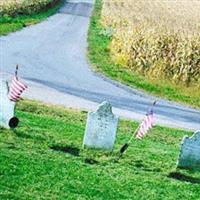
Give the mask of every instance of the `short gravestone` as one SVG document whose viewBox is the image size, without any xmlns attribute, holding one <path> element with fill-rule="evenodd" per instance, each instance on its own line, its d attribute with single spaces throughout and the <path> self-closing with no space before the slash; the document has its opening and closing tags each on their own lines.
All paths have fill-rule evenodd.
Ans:
<svg viewBox="0 0 200 200">
<path fill-rule="evenodd" d="M 8 85 L 7 81 L 3 79 L 0 79 L 0 126 L 4 127 L 5 128 L 13 128 L 17 127 L 19 121 L 15 116 L 14 118 L 15 110 L 15 102 L 10 101 L 8 97 L 9 88 Z"/>
<path fill-rule="evenodd" d="M 198 131 L 191 137 L 187 137 L 189 136 L 184 137 L 182 142 L 181 149 L 179 157 L 177 166 L 180 168 L 196 169 L 200 170 L 200 131 Z"/>
<path fill-rule="evenodd" d="M 84 137 L 83 146 L 91 148 L 95 148 L 108 150 L 112 150 L 115 142 L 117 128 L 118 122 L 118 117 L 115 116 L 112 112 L 112 106 L 106 101 L 99 105 L 99 106 L 96 112 L 89 112 L 88 115 L 87 123 Z"/>
</svg>

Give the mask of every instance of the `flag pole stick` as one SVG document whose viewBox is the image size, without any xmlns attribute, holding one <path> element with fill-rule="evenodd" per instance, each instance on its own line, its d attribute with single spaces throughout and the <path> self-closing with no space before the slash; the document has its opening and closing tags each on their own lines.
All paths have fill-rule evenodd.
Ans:
<svg viewBox="0 0 200 200">
<path fill-rule="evenodd" d="M 140 123 L 137 128 L 134 132 L 131 137 L 127 143 L 130 143 L 136 135 L 140 127 Z"/>
<path fill-rule="evenodd" d="M 128 142 L 123 145 L 120 149 L 120 153 L 119 158 L 121 158 L 123 154 L 128 148 L 130 143 L 133 139 L 137 133 L 140 127 L 140 126 L 139 124 L 136 130 L 135 130 Z"/>
<path fill-rule="evenodd" d="M 134 139 L 140 127 L 140 123 L 137 128 L 132 135 L 128 142 L 123 145 L 120 149 L 120 154 L 119 158 L 122 157 L 123 153 L 128 149 L 130 143 L 133 139 L 133 137 Z M 152 105 L 150 109 L 150 110 L 154 107 L 157 102 L 156 100 L 155 100 Z"/>
<path fill-rule="evenodd" d="M 19 67 L 17 63 L 16 67 L 15 74 L 16 79 L 18 80 L 18 71 Z"/>
</svg>

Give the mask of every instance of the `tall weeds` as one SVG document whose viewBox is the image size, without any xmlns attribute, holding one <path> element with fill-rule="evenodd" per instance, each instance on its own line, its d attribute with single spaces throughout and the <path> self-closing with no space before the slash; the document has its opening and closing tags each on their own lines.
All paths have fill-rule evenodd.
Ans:
<svg viewBox="0 0 200 200">
<path fill-rule="evenodd" d="M 48 7 L 50 7 L 54 4 L 60 0 L 0 0 L 0 17 L 5 16 L 11 16 L 24 15 L 28 15 L 36 13 Z"/>
</svg>

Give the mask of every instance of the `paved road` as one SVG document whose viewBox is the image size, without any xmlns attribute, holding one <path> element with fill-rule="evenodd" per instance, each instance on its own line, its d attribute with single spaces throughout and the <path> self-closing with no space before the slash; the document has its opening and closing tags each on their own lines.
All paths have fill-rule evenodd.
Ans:
<svg viewBox="0 0 200 200">
<path fill-rule="evenodd" d="M 87 33 L 89 21 L 93 6 L 93 0 L 78 0 L 74 1 L 70 1 L 63 6 L 58 13 L 51 17 L 47 20 L 37 25 L 26 28 L 19 32 L 10 34 L 4 37 L 0 37 L 0 56 L 1 60 L 0 64 L 1 70 L 0 75 L 9 79 L 14 70 L 16 64 L 20 64 L 20 75 L 29 83 L 29 90 L 25 95 L 27 98 L 34 99 L 49 103 L 63 105 L 67 107 L 79 108 L 87 110 L 94 110 L 99 102 L 106 100 L 110 101 L 114 107 L 114 112 L 120 116 L 137 120 L 141 120 L 144 114 L 154 99 L 154 98 L 137 91 L 116 83 L 93 73 L 87 61 Z M 177 127 L 189 130 L 195 130 L 200 129 L 200 111 L 188 108 L 171 103 L 167 101 L 160 100 L 155 110 L 157 117 L 157 123 L 173 127 Z"/>
</svg>

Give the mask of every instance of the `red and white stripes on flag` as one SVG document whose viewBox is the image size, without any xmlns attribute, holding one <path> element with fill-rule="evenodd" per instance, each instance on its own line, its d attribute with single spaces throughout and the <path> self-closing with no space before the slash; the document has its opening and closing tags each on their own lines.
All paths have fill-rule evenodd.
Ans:
<svg viewBox="0 0 200 200">
<path fill-rule="evenodd" d="M 11 101 L 16 102 L 20 100 L 21 96 L 21 95 L 24 91 L 25 89 L 26 91 L 27 86 L 18 80 L 19 79 L 15 76 L 12 81 L 10 87 L 8 95 L 8 97 Z"/>
<path fill-rule="evenodd" d="M 148 112 L 140 125 L 140 126 L 136 134 L 136 139 L 142 139 L 154 125 L 155 121 L 153 111 L 151 108 L 150 112 Z"/>
</svg>

